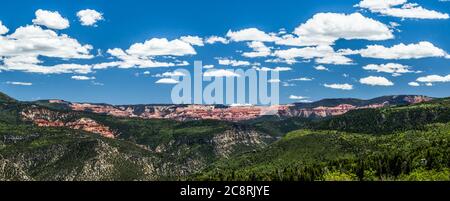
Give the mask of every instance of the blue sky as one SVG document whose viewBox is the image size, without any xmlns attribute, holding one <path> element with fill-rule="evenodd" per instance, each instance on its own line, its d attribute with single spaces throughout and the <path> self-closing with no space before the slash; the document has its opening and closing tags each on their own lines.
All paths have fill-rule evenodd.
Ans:
<svg viewBox="0 0 450 201">
<path fill-rule="evenodd" d="M 156 83 L 175 70 L 181 68 L 192 70 L 194 61 L 201 60 L 204 65 L 215 65 L 212 69 L 263 68 L 275 69 L 279 67 L 290 70 L 280 72 L 280 102 L 285 103 L 343 97 L 370 98 L 384 95 L 407 94 L 419 94 L 437 97 L 449 97 L 450 75 L 450 44 L 448 39 L 450 2 L 439 0 L 347 0 L 235 1 L 152 1 L 122 0 L 112 1 L 96 0 L 76 1 L 19 0 L 3 2 L 0 11 L 0 90 L 20 100 L 50 99 L 55 98 L 81 102 L 102 102 L 116 104 L 159 103 L 171 103 L 170 95 L 173 84 Z M 225 61 L 252 64 L 240 66 L 222 65 Z M 211 36 L 215 36 L 222 41 L 212 43 Z"/>
</svg>

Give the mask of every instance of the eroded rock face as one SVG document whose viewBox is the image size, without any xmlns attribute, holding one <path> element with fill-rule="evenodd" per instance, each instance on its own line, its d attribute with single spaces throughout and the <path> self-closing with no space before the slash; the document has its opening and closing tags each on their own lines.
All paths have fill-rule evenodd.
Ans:
<svg viewBox="0 0 450 201">
<path fill-rule="evenodd" d="M 82 118 L 73 122 L 69 122 L 64 125 L 69 128 L 81 130 L 93 133 L 99 134 L 104 137 L 111 138 L 115 138 L 115 132 L 111 131 L 109 127 L 102 125 L 91 119 L 87 118 Z"/>
<path fill-rule="evenodd" d="M 273 114 L 283 117 L 324 117 L 341 115 L 351 110 L 369 108 L 378 108 L 398 104 L 398 102 L 412 104 L 421 103 L 432 99 L 425 96 L 392 96 L 382 100 L 368 100 L 366 104 L 359 105 L 345 104 L 338 104 L 333 106 L 297 107 L 294 105 L 284 105 L 268 107 L 260 106 L 234 106 L 212 105 L 138 105 L 118 106 L 106 105 L 102 104 L 70 103 L 70 107 L 76 111 L 88 111 L 101 114 L 105 114 L 120 117 L 134 117 L 148 119 L 169 119 L 182 121 L 189 120 L 219 120 L 236 122 L 255 119 L 267 114 L 267 111 L 274 111 Z"/>
<path fill-rule="evenodd" d="M 129 153 L 121 152 L 115 147 L 101 140 L 97 139 L 95 140 L 74 142 L 66 144 L 61 144 L 35 149 L 31 152 L 23 152 L 11 155 L 7 158 L 3 158 L 0 154 L 0 180 L 27 181 L 39 180 L 50 181 L 96 181 L 119 180 L 156 180 L 158 177 L 154 166 L 155 158 L 141 155 L 133 155 Z M 52 174 L 46 174 L 43 168 Z M 81 150 L 74 149 L 78 148 Z"/>
<path fill-rule="evenodd" d="M 21 116 L 26 120 L 34 122 L 37 126 L 44 127 L 65 127 L 88 132 L 98 134 L 104 137 L 110 138 L 114 138 L 118 134 L 113 131 L 107 126 L 100 124 L 92 119 L 86 118 L 81 118 L 74 121 L 70 121 L 66 120 L 70 117 L 70 114 L 59 112 L 57 112 L 41 108 L 33 108 L 22 111 Z"/>
<path fill-rule="evenodd" d="M 266 146 L 268 141 L 272 140 L 272 137 L 265 135 L 253 130 L 239 129 L 233 128 L 235 129 L 228 130 L 222 133 L 215 136 L 212 140 L 214 147 L 216 155 L 220 157 L 228 157 L 234 152 L 237 147 L 260 148 Z"/>
</svg>

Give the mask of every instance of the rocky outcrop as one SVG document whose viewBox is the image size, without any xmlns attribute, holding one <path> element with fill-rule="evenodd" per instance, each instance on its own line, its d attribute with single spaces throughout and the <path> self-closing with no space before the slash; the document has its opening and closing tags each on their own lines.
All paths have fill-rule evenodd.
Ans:
<svg viewBox="0 0 450 201">
<path fill-rule="evenodd" d="M 153 157 L 136 154 L 135 151 L 131 153 L 121 151 L 116 147 L 109 144 L 99 139 L 94 140 L 82 141 L 76 140 L 66 144 L 57 144 L 35 149 L 31 151 L 15 153 L 4 158 L 0 154 L 0 180 L 27 181 L 32 180 L 59 181 L 89 181 L 122 180 L 156 180 L 158 176 L 156 169 L 153 165 L 157 160 Z"/>
<path fill-rule="evenodd" d="M 109 138 L 114 138 L 118 134 L 113 131 L 107 126 L 101 124 L 91 119 L 83 117 L 73 121 L 69 121 L 70 114 L 62 112 L 57 112 L 43 108 L 31 108 L 33 109 L 24 110 L 21 114 L 24 120 L 31 121 L 38 126 L 43 127 L 64 127 L 78 130 L 82 130 L 88 132 L 101 135 L 101 136 Z"/>
<path fill-rule="evenodd" d="M 232 153 L 236 151 L 237 148 L 241 149 L 242 147 L 246 147 L 247 149 L 252 148 L 260 148 L 266 146 L 268 141 L 272 141 L 273 139 L 271 136 L 265 135 L 254 130 L 251 130 L 234 128 L 224 132 L 213 137 L 212 142 L 214 146 L 214 150 L 217 156 L 222 157 L 229 157 Z"/>
<path fill-rule="evenodd" d="M 266 107 L 262 106 L 235 106 L 213 105 L 133 105 L 117 106 L 101 104 L 77 103 L 70 103 L 71 110 L 80 111 L 87 111 L 101 114 L 105 114 L 120 117 L 132 117 L 148 119 L 169 119 L 182 121 L 189 120 L 219 120 L 236 122 L 255 119 L 265 115 L 277 115 L 283 117 L 324 117 L 341 115 L 351 110 L 369 108 L 377 108 L 400 104 L 414 104 L 431 100 L 431 98 L 424 96 L 387 96 L 369 100 L 349 99 L 346 104 L 346 99 L 334 99 L 329 101 L 325 100 L 307 104 L 300 105 L 296 104 Z"/>
</svg>

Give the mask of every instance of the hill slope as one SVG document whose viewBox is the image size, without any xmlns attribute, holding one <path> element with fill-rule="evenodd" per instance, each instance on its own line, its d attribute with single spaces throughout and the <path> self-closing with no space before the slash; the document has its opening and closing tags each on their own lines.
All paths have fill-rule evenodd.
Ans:
<svg viewBox="0 0 450 201">
<path fill-rule="evenodd" d="M 72 111 L 58 107 L 16 102 L 16 103 L 0 103 L 0 168 L 0 180 L 177 180 L 199 171 L 217 160 L 235 155 L 245 151 L 261 148 L 275 140 L 271 136 L 255 130 L 248 126 L 225 122 L 213 121 L 202 121 L 180 122 L 169 120 L 150 120 L 134 118 L 121 118 L 93 113 Z"/>
<path fill-rule="evenodd" d="M 307 118 L 291 118 L 283 119 L 272 117 L 237 123 L 211 120 L 181 121 L 119 117 L 87 111 L 72 111 L 67 102 L 55 101 L 21 102 L 12 100 L 0 102 L 0 180 L 215 180 L 448 180 L 449 170 L 450 99 L 437 99 L 426 103 L 371 109 L 354 110 L 343 115 L 332 117 L 315 119 Z"/>
</svg>

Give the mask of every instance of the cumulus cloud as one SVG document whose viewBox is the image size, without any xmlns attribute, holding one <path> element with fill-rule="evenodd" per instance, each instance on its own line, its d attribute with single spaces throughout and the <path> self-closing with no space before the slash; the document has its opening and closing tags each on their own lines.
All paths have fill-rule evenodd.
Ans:
<svg viewBox="0 0 450 201">
<path fill-rule="evenodd" d="M 268 83 L 279 83 L 282 81 L 278 79 L 270 79 L 269 78 Z"/>
<path fill-rule="evenodd" d="M 273 42 L 279 39 L 278 38 L 275 34 L 268 34 L 256 28 L 248 28 L 241 30 L 237 31 L 233 31 L 229 30 L 226 36 L 231 39 L 231 40 L 236 42 L 247 41 L 252 41 L 269 42 Z"/>
<path fill-rule="evenodd" d="M 263 67 L 261 68 L 257 67 L 253 67 L 255 70 L 260 71 L 273 71 L 277 72 L 290 71 L 293 69 L 289 67 L 277 67 L 273 68 Z"/>
<path fill-rule="evenodd" d="M 355 39 L 359 39 L 375 41 L 391 39 L 395 37 L 394 36 L 388 26 L 380 22 L 364 16 L 359 13 L 348 14 L 332 13 L 317 13 L 313 17 L 303 24 L 296 28 L 294 32 L 297 36 L 289 35 L 282 36 L 276 43 L 282 45 L 301 46 L 330 45 L 334 44 L 336 40 L 343 39 L 350 40 Z"/>
<path fill-rule="evenodd" d="M 205 43 L 210 44 L 220 43 L 224 44 L 228 44 L 230 42 L 225 38 L 217 36 L 212 36 L 208 37 L 205 41 Z"/>
<path fill-rule="evenodd" d="M 77 76 L 72 76 L 71 79 L 84 81 L 87 80 L 93 80 L 97 79 L 95 77 L 91 77 L 85 76 L 75 75 Z"/>
<path fill-rule="evenodd" d="M 374 86 L 393 86 L 394 84 L 394 83 L 384 77 L 370 76 L 369 77 L 363 78 L 360 79 L 360 83 L 362 84 Z"/>
<path fill-rule="evenodd" d="M 318 58 L 314 61 L 319 64 L 325 64 L 342 65 L 350 65 L 354 64 L 352 60 L 350 58 L 337 54 L 331 54 L 324 57 Z"/>
<path fill-rule="evenodd" d="M 180 82 L 176 80 L 171 78 L 163 78 L 158 80 L 154 83 L 159 84 L 177 84 Z"/>
<path fill-rule="evenodd" d="M 54 12 L 40 9 L 35 12 L 36 18 L 31 21 L 35 24 L 48 27 L 48 28 L 60 30 L 68 28 L 70 25 L 68 20 L 60 15 L 59 12 L 55 11 Z"/>
<path fill-rule="evenodd" d="M 322 65 L 318 65 L 320 66 L 315 66 L 314 68 L 319 71 L 329 71 L 329 69 Z"/>
<path fill-rule="evenodd" d="M 436 82 L 450 82 L 450 74 L 445 76 L 435 75 L 431 75 L 423 77 L 420 77 L 416 80 L 419 82 L 431 83 Z"/>
<path fill-rule="evenodd" d="M 165 72 L 161 74 L 157 74 L 153 76 L 155 77 L 173 77 L 182 76 L 186 76 L 185 74 L 179 71 L 175 71 L 173 72 Z"/>
<path fill-rule="evenodd" d="M 40 27 L 32 25 L 17 28 L 14 33 L 6 37 L 0 37 L 0 56 L 8 57 L 19 56 L 42 56 L 69 59 L 89 59 L 93 57 L 90 53 L 92 49 L 92 45 L 82 45 L 76 40 L 64 34 L 59 35 L 55 32 L 51 30 L 45 30 Z"/>
<path fill-rule="evenodd" d="M 359 53 L 363 57 L 369 58 L 388 59 L 417 59 L 431 57 L 444 57 L 448 54 L 443 50 L 435 46 L 429 42 L 423 41 L 416 44 L 410 44 L 406 45 L 402 43 L 391 47 L 386 47 L 379 45 L 370 45 L 365 49 L 354 51 L 346 51 L 346 54 L 352 54 Z"/>
<path fill-rule="evenodd" d="M 214 65 L 204 65 L 203 68 L 208 69 L 214 68 Z"/>
<path fill-rule="evenodd" d="M 291 79 L 288 81 L 310 81 L 314 80 L 314 78 L 302 77 L 298 78 Z"/>
<path fill-rule="evenodd" d="M 253 48 L 253 52 L 244 52 L 242 55 L 242 56 L 251 58 L 260 57 L 266 57 L 270 55 L 271 53 L 271 49 L 264 44 L 263 42 L 257 41 L 253 41 L 248 43 L 248 48 L 249 46 L 252 50 Z"/>
<path fill-rule="evenodd" d="M 436 11 L 427 9 L 422 7 L 416 3 L 408 3 L 407 0 L 363 0 L 358 4 L 354 6 L 370 10 L 371 12 L 378 13 L 384 15 L 403 18 L 424 19 L 448 19 L 450 15 Z"/>
<path fill-rule="evenodd" d="M 333 89 L 347 90 L 351 90 L 353 89 L 353 85 L 347 84 L 348 83 L 344 84 L 324 84 L 324 88 L 325 87 Z"/>
<path fill-rule="evenodd" d="M 292 48 L 284 50 L 276 50 L 273 55 L 279 58 L 286 60 L 295 60 L 296 58 L 300 58 L 308 60 L 311 59 L 315 59 L 316 63 L 323 64 L 346 65 L 353 64 L 352 60 L 334 51 L 333 47 L 326 45 L 321 45 L 319 46 L 312 47 L 296 48 Z"/>
<path fill-rule="evenodd" d="M 381 72 L 388 73 L 392 74 L 394 76 L 398 76 L 405 73 L 411 73 L 415 72 L 410 70 L 411 67 L 409 66 L 396 63 L 388 63 L 386 64 L 370 64 L 363 67 L 363 69 L 371 71 Z"/>
<path fill-rule="evenodd" d="M 219 58 L 218 61 L 218 62 L 220 65 L 231 66 L 235 67 L 238 66 L 248 66 L 252 65 L 249 61 L 245 61 L 235 60 Z"/>
<path fill-rule="evenodd" d="M 103 15 L 103 14 L 95 10 L 90 9 L 86 9 L 84 10 L 79 10 L 81 11 L 77 12 L 77 16 L 79 19 L 79 20 L 83 26 L 95 26 L 98 21 L 104 20 Z"/>
<path fill-rule="evenodd" d="M 9 30 L 5 25 L 4 26 L 1 20 L 0 23 L 0 35 L 6 34 Z"/>
<path fill-rule="evenodd" d="M 180 37 L 180 41 L 181 40 L 192 45 L 197 46 L 204 46 L 204 44 L 203 39 L 197 36 L 192 36 L 188 35 L 190 36 L 184 36 Z"/>
<path fill-rule="evenodd" d="M 107 53 L 108 53 L 120 61 L 117 61 L 101 63 L 94 65 L 94 69 L 102 69 L 110 67 L 129 68 L 137 67 L 140 68 L 164 67 L 179 66 L 185 66 L 190 64 L 186 61 L 164 62 L 156 61 L 154 57 L 161 56 L 182 56 L 195 55 L 196 53 L 195 49 L 191 45 L 191 44 L 181 40 L 177 39 L 170 41 L 165 38 L 153 38 L 142 43 L 136 43 L 132 45 L 125 51 L 120 48 L 108 49 Z"/>
<path fill-rule="evenodd" d="M 289 98 L 289 99 L 296 100 L 301 100 L 308 99 L 308 97 L 294 95 L 290 95 Z"/>
<path fill-rule="evenodd" d="M 203 74 L 205 78 L 206 77 L 239 77 L 240 75 L 232 71 L 221 69 L 217 69 L 219 70 L 211 70 L 207 71 Z"/>
<path fill-rule="evenodd" d="M 27 82 L 23 82 L 11 81 L 7 81 L 6 84 L 12 85 L 27 86 L 32 86 L 33 84 L 34 83 Z"/>
<path fill-rule="evenodd" d="M 0 66 L 1 71 L 2 70 L 15 71 L 20 71 L 30 73 L 52 74 L 74 73 L 83 74 L 87 74 L 92 72 L 92 65 L 70 64 L 60 64 L 49 66 L 45 66 L 37 64 L 24 63 L 20 63 L 20 65 L 14 65 L 8 64 L 4 66 Z"/>
<path fill-rule="evenodd" d="M 93 49 L 91 45 L 82 45 L 76 40 L 64 34 L 58 34 L 52 30 L 44 29 L 41 27 L 33 25 L 26 26 L 17 28 L 14 32 L 6 36 L 0 36 L 0 61 L 4 62 L 0 65 L 0 69 L 8 71 L 20 71 L 32 73 L 54 74 L 63 73 L 87 73 L 91 72 L 91 65 L 85 65 L 67 63 L 49 66 L 43 65 L 43 61 L 38 58 L 41 56 L 66 60 L 71 59 L 89 59 L 94 56 L 89 53 Z"/>
<path fill-rule="evenodd" d="M 191 45 L 190 43 L 177 39 L 169 41 L 168 39 L 164 38 L 153 38 L 142 43 L 136 43 L 130 46 L 130 47 L 126 52 L 131 55 L 140 56 L 178 56 L 195 55 L 196 53 L 195 49 Z"/>
<path fill-rule="evenodd" d="M 417 87 L 421 85 L 417 82 L 409 82 L 408 85 L 410 86 Z"/>
</svg>

